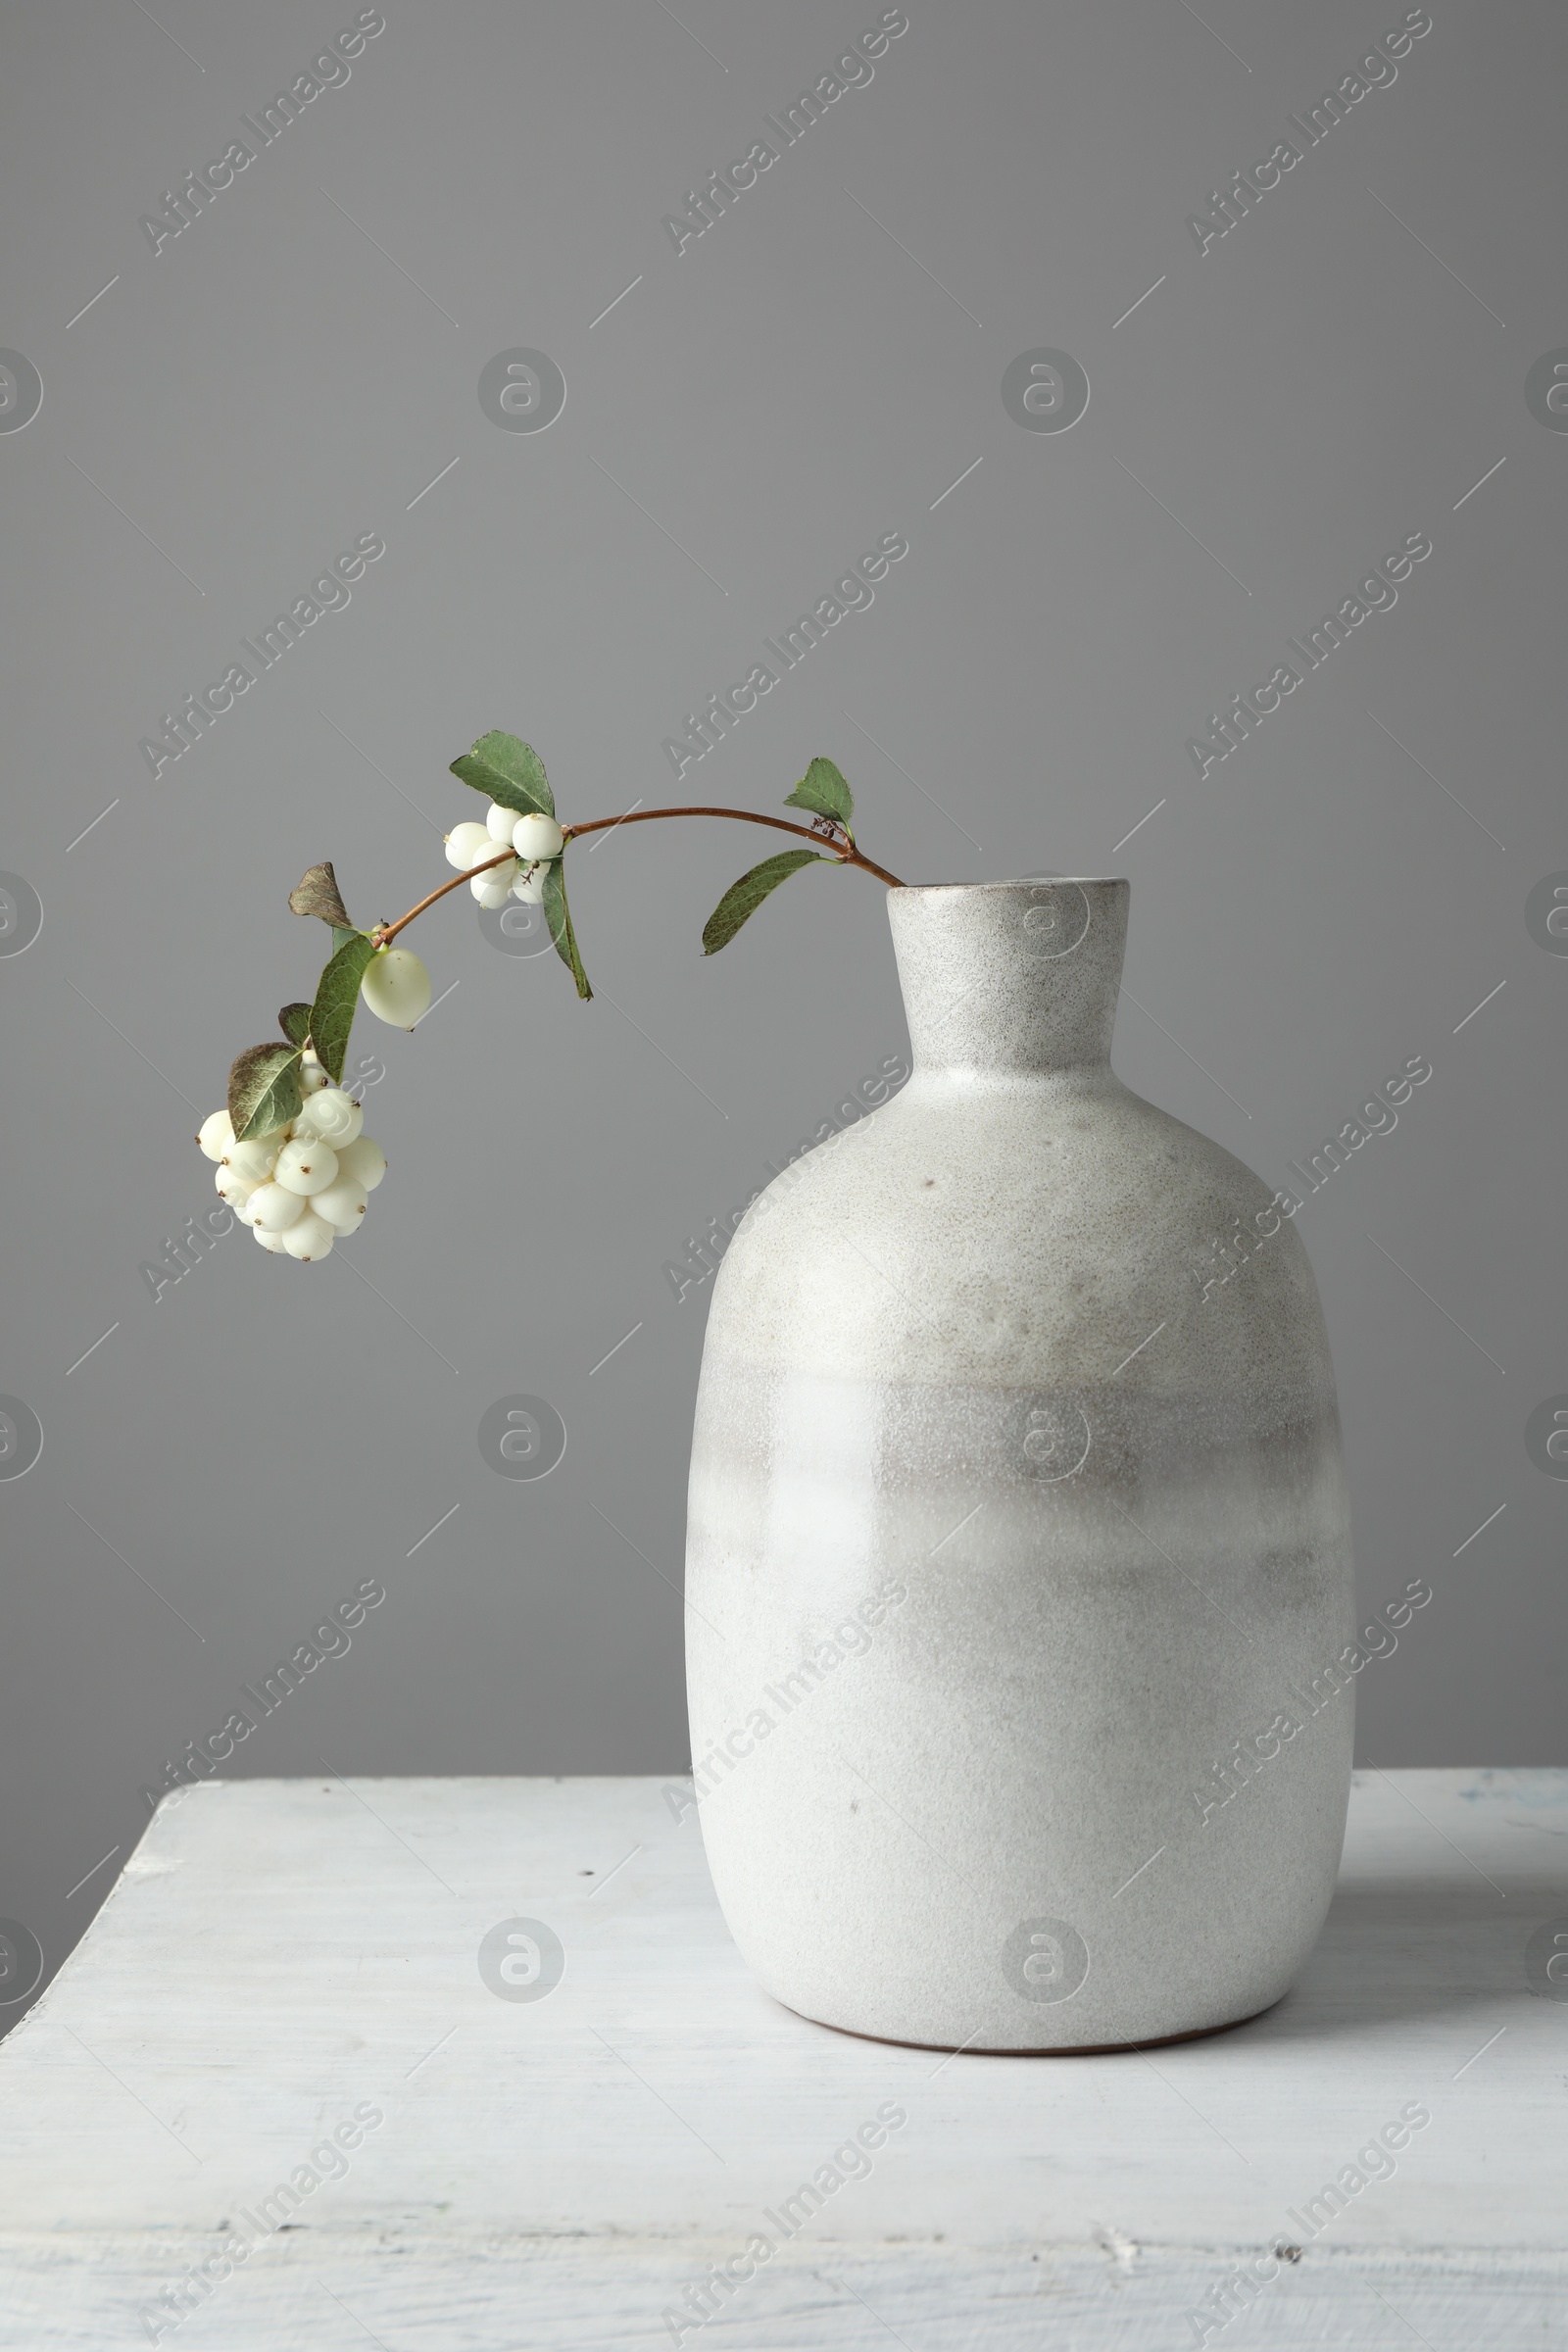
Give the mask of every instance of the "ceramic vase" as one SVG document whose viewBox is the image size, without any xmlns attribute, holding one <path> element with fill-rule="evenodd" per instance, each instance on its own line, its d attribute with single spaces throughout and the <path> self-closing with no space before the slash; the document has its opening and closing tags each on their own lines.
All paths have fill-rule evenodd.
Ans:
<svg viewBox="0 0 1568 2352">
<path fill-rule="evenodd" d="M 1079 2051 L 1169 2040 L 1252 2017 L 1284 1995 L 1320 1931 L 1341 1853 L 1351 1759 L 1352 1564 L 1333 1377 L 1320 1306 L 1289 1196 L 1276 1195 L 1228 1152 L 1126 1089 L 1109 1066 L 1130 895 L 1124 880 L 1054 880 L 892 890 L 887 899 L 912 1048 L 912 1078 L 891 1102 L 786 1169 L 750 1207 L 718 1271 L 708 1327 L 691 1465 L 687 1573 L 688 1682 L 695 1788 L 711 1876 L 738 1948 L 766 1990 L 803 2016 L 865 2035 L 955 2050 Z"/>
</svg>

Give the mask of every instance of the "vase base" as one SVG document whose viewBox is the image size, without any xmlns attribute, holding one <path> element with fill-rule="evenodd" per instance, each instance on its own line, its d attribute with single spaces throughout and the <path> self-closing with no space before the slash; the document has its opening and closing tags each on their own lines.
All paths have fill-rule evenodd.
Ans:
<svg viewBox="0 0 1568 2352">
<path fill-rule="evenodd" d="M 1067 2058 L 1134 2053 L 1208 2037 L 1237 2029 L 1266 2014 L 1279 2003 L 1271 2001 L 1258 2010 L 1212 2025 L 1150 2038 L 1095 2044 L 1073 2044 L 1015 2046 L 983 2046 L 970 2042 L 958 2045 L 873 2034 L 814 2018 L 802 2011 L 791 2011 L 808 2022 L 853 2038 L 868 2040 L 887 2046 L 928 2049 L 953 2055 L 992 2056 L 1015 2058 Z"/>
</svg>

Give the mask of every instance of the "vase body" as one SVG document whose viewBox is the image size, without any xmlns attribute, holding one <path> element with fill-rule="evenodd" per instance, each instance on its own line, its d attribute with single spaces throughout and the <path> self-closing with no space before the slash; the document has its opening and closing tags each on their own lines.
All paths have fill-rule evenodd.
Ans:
<svg viewBox="0 0 1568 2352">
<path fill-rule="evenodd" d="M 690 1482 L 687 1638 L 693 1766 L 705 1842 L 720 1904 L 743 1956 L 768 1992 L 810 2019 L 869 2035 L 947 2048 L 1082 2051 L 1203 2032 L 1254 2014 L 1282 1996 L 1314 1942 L 1334 1888 L 1349 1788 L 1352 1695 L 1342 1661 L 1353 1633 L 1352 1564 L 1332 1372 L 1317 1295 L 1289 1201 L 1221 1149 L 1125 1089 L 1108 1060 L 1129 905 L 1125 882 L 1056 880 L 890 891 L 888 902 L 913 1050 L 913 1076 L 894 1102 L 791 1166 L 750 1207 L 716 1274 L 699 1393 Z"/>
</svg>

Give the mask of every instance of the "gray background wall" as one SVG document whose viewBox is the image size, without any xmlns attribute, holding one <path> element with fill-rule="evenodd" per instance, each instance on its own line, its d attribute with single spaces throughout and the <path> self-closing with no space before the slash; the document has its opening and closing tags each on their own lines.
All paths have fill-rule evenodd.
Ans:
<svg viewBox="0 0 1568 2352">
<path fill-rule="evenodd" d="M 394 1163 L 362 1235 L 318 1270 L 269 1261 L 237 1233 L 155 1302 L 137 1266 L 214 1195 L 190 1131 L 283 999 L 309 993 L 325 939 L 284 904 L 306 863 L 330 856 L 359 919 L 396 912 L 444 876 L 440 832 L 478 811 L 446 763 L 496 724 L 539 747 L 568 817 L 695 796 L 771 808 L 819 750 L 850 772 L 868 851 L 914 880 L 1126 870 L 1135 884 L 1120 1072 L 1276 1182 L 1409 1056 L 1434 1077 L 1302 1209 L 1338 1364 L 1366 1605 L 1424 1576 L 1436 1597 L 1360 1686 L 1362 1755 L 1376 1764 L 1562 1760 L 1565 1486 L 1526 1452 L 1530 1414 L 1568 1386 L 1561 1220 L 1563 947 L 1525 921 L 1531 888 L 1568 865 L 1557 719 L 1567 437 L 1526 404 L 1530 365 L 1568 342 L 1560 254 L 1565 22 L 1553 7 L 1433 0 L 1433 30 L 1229 233 L 1201 252 L 1185 220 L 1403 17 L 1398 5 L 909 6 L 910 29 L 715 226 L 678 255 L 661 220 L 880 15 L 847 0 L 510 7 L 387 0 L 385 32 L 187 228 L 155 251 L 137 221 L 355 18 L 354 7 L 79 4 L 12 12 L 0 173 L 11 262 L 0 337 L 42 374 L 42 409 L 0 442 L 11 598 L 2 865 L 40 895 L 43 931 L 1 964 L 9 1180 L 0 1385 L 42 1424 L 39 1461 L 4 1481 L 4 1915 L 30 1925 L 52 1969 L 85 1925 L 146 1819 L 141 1789 L 368 1574 L 388 1600 L 239 1751 L 248 1774 L 673 1771 L 684 1762 L 679 1595 L 685 1459 L 708 1292 L 676 1301 L 661 1267 L 905 1041 L 882 905 L 859 876 L 799 882 L 716 966 L 696 954 L 702 918 L 761 839 L 725 826 L 629 829 L 575 861 L 574 907 L 599 1002 L 580 1008 L 556 958 L 498 954 L 461 895 L 415 935 L 444 999 L 413 1038 L 365 1019 L 369 1122 Z M 660 741 L 882 534 L 903 530 L 908 558 L 676 791 Z M 136 744 L 362 532 L 387 544 L 353 593 L 156 782 Z M 1410 533 L 1434 554 L 1240 750 L 1200 780 L 1184 741 Z M 570 1443 L 546 1480 L 496 1477 L 475 1444 L 485 1408 L 517 1391 L 552 1400 Z M 517 346 L 551 355 L 568 397 L 548 432 L 499 430 L 476 397 L 484 364 Z M 1070 432 L 1021 430 L 1000 397 L 1007 363 L 1040 347 L 1070 353 L 1093 391 Z"/>
</svg>

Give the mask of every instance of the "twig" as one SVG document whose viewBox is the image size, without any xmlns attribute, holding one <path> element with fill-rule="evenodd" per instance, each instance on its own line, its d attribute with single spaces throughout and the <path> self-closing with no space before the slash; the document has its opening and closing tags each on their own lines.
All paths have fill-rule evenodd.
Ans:
<svg viewBox="0 0 1568 2352">
<path fill-rule="evenodd" d="M 836 834 L 823 832 L 772 816 L 720 807 L 686 807 L 625 812 L 616 816 L 563 827 L 564 842 L 579 836 L 625 824 L 675 817 L 713 816 L 785 830 L 834 852 L 840 863 L 858 867 L 892 887 L 905 887 L 899 878 L 864 856 L 851 839 L 839 840 Z M 395 921 L 374 927 L 369 935 L 377 947 L 387 947 L 409 923 L 460 884 L 515 857 L 514 850 L 503 847 L 496 855 L 458 874 L 422 899 Z"/>
</svg>

